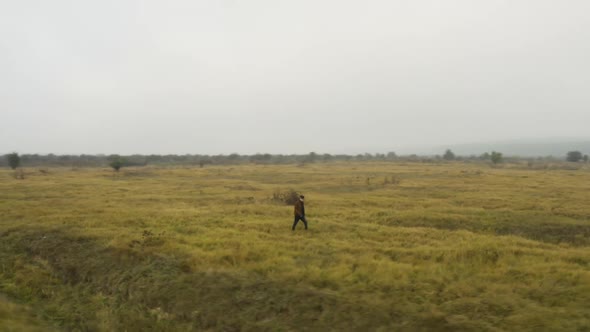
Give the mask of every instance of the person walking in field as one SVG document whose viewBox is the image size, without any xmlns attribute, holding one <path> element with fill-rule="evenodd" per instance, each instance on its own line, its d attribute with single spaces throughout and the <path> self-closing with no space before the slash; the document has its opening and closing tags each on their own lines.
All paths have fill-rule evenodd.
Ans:
<svg viewBox="0 0 590 332">
<path fill-rule="evenodd" d="M 307 231 L 308 227 L 307 221 L 305 217 L 304 196 L 300 195 L 298 200 L 294 205 L 294 222 L 292 227 L 292 231 L 294 231 L 299 220 L 303 221 L 303 222 Z"/>
</svg>

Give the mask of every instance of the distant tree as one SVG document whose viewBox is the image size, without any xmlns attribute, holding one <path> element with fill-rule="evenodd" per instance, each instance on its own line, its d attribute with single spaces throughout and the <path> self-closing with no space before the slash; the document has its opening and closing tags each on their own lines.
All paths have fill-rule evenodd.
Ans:
<svg viewBox="0 0 590 332">
<path fill-rule="evenodd" d="M 206 165 L 212 164 L 213 162 L 213 161 L 210 157 L 206 156 L 202 156 L 200 160 L 199 158 L 198 164 L 199 162 L 199 167 L 202 168 Z"/>
<path fill-rule="evenodd" d="M 259 163 L 267 163 L 271 161 L 272 157 L 273 156 L 267 153 L 263 154 L 258 153 L 258 154 L 250 156 L 250 162 Z"/>
<path fill-rule="evenodd" d="M 13 170 L 20 166 L 21 159 L 17 152 L 16 154 L 16 152 L 13 153 L 5 155 L 9 165 Z"/>
<path fill-rule="evenodd" d="M 233 162 L 234 162 L 240 159 L 240 155 L 236 153 L 234 153 L 230 154 L 227 158 L 229 160 Z"/>
<path fill-rule="evenodd" d="M 584 155 L 583 159 L 585 163 L 587 163 L 589 159 L 589 156 L 588 155 Z"/>
<path fill-rule="evenodd" d="M 118 172 L 122 166 L 123 167 L 125 164 L 125 160 L 121 157 L 117 155 L 113 155 L 109 157 L 110 161 L 109 166 L 113 168 L 114 170 Z"/>
<path fill-rule="evenodd" d="M 479 159 L 484 160 L 489 160 L 491 159 L 491 155 L 487 152 L 483 153 L 482 155 L 480 155 Z"/>
<path fill-rule="evenodd" d="M 448 148 L 443 156 L 443 159 L 446 160 L 454 160 L 455 158 L 455 154 L 449 149 Z"/>
<path fill-rule="evenodd" d="M 502 153 L 494 151 L 493 150 L 490 156 L 491 161 L 495 164 L 497 164 L 503 161 L 503 157 Z"/>
<path fill-rule="evenodd" d="M 387 155 L 387 159 L 392 160 L 396 159 L 397 157 L 396 153 L 394 152 L 388 152 Z"/>
<path fill-rule="evenodd" d="M 318 157 L 318 154 L 315 152 L 310 152 L 306 158 L 305 157 L 305 162 L 313 163 L 317 161 Z"/>
<path fill-rule="evenodd" d="M 375 155 L 375 159 L 380 160 L 385 160 L 386 156 L 385 154 L 377 153 Z"/>
<path fill-rule="evenodd" d="M 567 154 L 566 160 L 569 162 L 579 162 L 583 157 L 581 152 L 579 151 L 569 151 Z"/>
</svg>

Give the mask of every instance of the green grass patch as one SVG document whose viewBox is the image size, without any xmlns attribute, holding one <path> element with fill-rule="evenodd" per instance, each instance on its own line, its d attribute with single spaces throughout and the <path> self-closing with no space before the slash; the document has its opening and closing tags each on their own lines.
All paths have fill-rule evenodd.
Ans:
<svg viewBox="0 0 590 332">
<path fill-rule="evenodd" d="M 0 324 L 16 330 L 146 331 L 231 330 L 259 331 L 324 330 L 530 330 L 586 330 L 590 329 L 590 174 L 585 168 L 574 171 L 484 168 L 480 165 L 455 164 L 336 163 L 311 164 L 304 167 L 247 165 L 230 167 L 122 169 L 118 174 L 106 169 L 52 169 L 46 173 L 32 172 L 22 180 L 14 179 L 9 171 L 0 171 L 0 294 Z M 291 232 L 292 208 L 278 201 L 275 194 L 293 189 L 305 194 L 310 229 Z"/>
</svg>

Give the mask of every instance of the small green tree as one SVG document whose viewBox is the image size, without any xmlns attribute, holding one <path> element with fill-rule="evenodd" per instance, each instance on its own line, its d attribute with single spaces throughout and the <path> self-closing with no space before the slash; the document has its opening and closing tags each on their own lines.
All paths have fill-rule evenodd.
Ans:
<svg viewBox="0 0 590 332">
<path fill-rule="evenodd" d="M 589 156 L 588 155 L 584 155 L 583 159 L 585 163 L 587 163 L 589 159 Z"/>
<path fill-rule="evenodd" d="M 582 154 L 580 151 L 579 151 L 570 151 L 567 153 L 566 160 L 569 162 L 578 162 L 583 159 Z"/>
<path fill-rule="evenodd" d="M 455 158 L 455 154 L 449 149 L 448 148 L 443 156 L 443 159 L 446 160 L 454 160 Z"/>
<path fill-rule="evenodd" d="M 17 152 L 15 152 L 13 153 L 5 155 L 7 160 L 9 165 L 13 170 L 20 166 L 21 159 Z"/>
<path fill-rule="evenodd" d="M 502 153 L 494 151 L 493 150 L 490 156 L 491 161 L 495 164 L 497 164 L 503 161 L 503 157 Z"/>
<path fill-rule="evenodd" d="M 109 158 L 110 160 L 109 166 L 113 168 L 114 170 L 118 172 L 122 166 L 123 167 L 125 164 L 125 160 L 119 156 L 118 155 L 114 155 Z"/>
</svg>

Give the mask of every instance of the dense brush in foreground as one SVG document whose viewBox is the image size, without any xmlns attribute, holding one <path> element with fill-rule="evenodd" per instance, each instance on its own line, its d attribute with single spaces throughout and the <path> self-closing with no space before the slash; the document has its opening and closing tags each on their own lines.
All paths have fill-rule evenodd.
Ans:
<svg viewBox="0 0 590 332">
<path fill-rule="evenodd" d="M 337 163 L 301 166 L 253 166 L 194 168 L 142 168 L 122 170 L 119 174 L 103 169 L 51 169 L 42 173 L 27 169 L 25 180 L 14 179 L 8 170 L 0 173 L 0 325 L 16 331 L 41 330 L 139 331 L 148 330 L 450 330 L 564 330 L 579 331 L 590 330 L 590 174 L 588 169 L 537 171 L 452 164 Z M 291 232 L 292 208 L 275 199 L 292 188 L 306 195 L 310 230 Z"/>
</svg>

